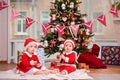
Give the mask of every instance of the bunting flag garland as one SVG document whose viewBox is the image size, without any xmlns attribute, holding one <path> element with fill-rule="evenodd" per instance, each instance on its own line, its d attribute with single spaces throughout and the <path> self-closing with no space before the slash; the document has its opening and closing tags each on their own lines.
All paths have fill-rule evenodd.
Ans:
<svg viewBox="0 0 120 80">
<path fill-rule="evenodd" d="M 76 37 L 78 32 L 79 26 L 80 25 L 73 25 L 69 27 L 71 28 L 73 33 L 74 33 L 74 34 Z"/>
<path fill-rule="evenodd" d="M 115 6 L 111 8 L 109 12 L 116 16 L 116 17 L 120 17 L 118 15 L 118 11 L 116 6 Z"/>
<path fill-rule="evenodd" d="M 26 29 L 32 24 L 35 22 L 34 20 L 28 17 L 26 19 Z"/>
<path fill-rule="evenodd" d="M 90 31 L 91 33 L 92 31 L 92 27 L 93 23 L 92 20 L 85 23 L 85 24 L 88 28 Z"/>
<path fill-rule="evenodd" d="M 46 35 L 50 27 L 50 25 L 48 24 L 42 24 L 42 27 L 44 35 Z"/>
<path fill-rule="evenodd" d="M 21 15 L 20 12 L 17 11 L 13 9 L 11 13 L 11 21 L 15 20 L 17 17 Z M 119 17 L 117 7 L 117 5 L 114 6 L 108 11 L 117 17 Z M 103 15 L 101 15 L 96 19 L 105 26 L 106 26 L 106 16 L 102 14 Z M 9 7 L 8 3 L 4 0 L 1 0 L 0 3 L 0 10 L 4 9 L 5 8 Z M 74 35 L 77 36 L 77 32 L 78 32 L 79 25 L 74 25 L 69 27 L 71 28 L 71 29 Z M 26 28 L 26 29 L 32 24 L 35 22 L 34 20 L 28 17 L 26 19 L 26 26 L 25 24 Z M 92 31 L 92 26 L 93 24 L 92 19 L 91 21 L 85 22 L 85 24 L 88 28 L 90 31 L 91 33 Z M 48 24 L 42 24 L 43 28 L 44 35 L 45 34 L 48 32 L 48 28 L 51 26 Z M 64 27 L 62 26 L 58 26 L 56 27 L 57 29 L 59 34 L 58 34 L 59 36 L 60 38 L 64 29 Z"/>
<path fill-rule="evenodd" d="M 15 20 L 17 17 L 21 15 L 19 12 L 13 9 L 12 12 L 11 17 L 11 21 Z"/>
<path fill-rule="evenodd" d="M 101 14 L 103 15 L 100 15 L 97 19 L 98 21 L 102 23 L 102 24 L 106 26 L 106 19 L 105 15 Z"/>
<path fill-rule="evenodd" d="M 0 10 L 1 10 L 8 7 L 8 3 L 3 0 L 0 2 Z"/>
<path fill-rule="evenodd" d="M 64 29 L 66 28 L 63 26 L 56 26 L 56 28 L 58 31 L 58 37 L 61 37 Z"/>
</svg>

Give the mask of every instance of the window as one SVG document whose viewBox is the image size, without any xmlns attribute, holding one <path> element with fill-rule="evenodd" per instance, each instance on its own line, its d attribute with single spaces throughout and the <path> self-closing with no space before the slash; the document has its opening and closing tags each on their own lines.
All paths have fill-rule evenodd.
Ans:
<svg viewBox="0 0 120 80">
<path fill-rule="evenodd" d="M 50 19 L 49 16 L 49 12 L 47 11 L 42 11 L 41 14 L 41 23 L 43 24 L 48 23 Z"/>
<path fill-rule="evenodd" d="M 23 16 L 27 16 L 27 12 L 25 11 L 20 11 L 20 12 L 22 16 L 20 16 L 16 19 L 16 24 L 15 22 L 16 28 L 16 33 L 14 34 L 19 35 L 27 35 L 27 34 L 25 26 L 25 22 L 26 22 L 24 17 Z"/>
<path fill-rule="evenodd" d="M 117 3 L 117 0 L 111 0 L 111 3 L 114 4 L 115 4 L 116 1 Z"/>
<path fill-rule="evenodd" d="M 95 32 L 95 34 L 102 34 L 103 30 L 103 26 L 99 21 L 95 20 L 93 23 L 93 32 Z M 95 19 L 103 13 L 101 12 L 94 12 L 93 15 L 94 20 Z"/>
</svg>

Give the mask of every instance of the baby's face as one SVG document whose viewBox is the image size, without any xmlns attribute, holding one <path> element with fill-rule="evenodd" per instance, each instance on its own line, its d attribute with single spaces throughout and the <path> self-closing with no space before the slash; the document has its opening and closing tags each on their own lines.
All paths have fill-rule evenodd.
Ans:
<svg viewBox="0 0 120 80">
<path fill-rule="evenodd" d="M 27 49 L 27 51 L 28 53 L 33 54 L 35 51 L 37 47 L 37 45 L 35 44 L 31 44 Z"/>
<path fill-rule="evenodd" d="M 72 51 L 73 50 L 73 46 L 71 42 L 66 42 L 66 44 L 64 46 L 65 51 L 68 52 Z"/>
</svg>

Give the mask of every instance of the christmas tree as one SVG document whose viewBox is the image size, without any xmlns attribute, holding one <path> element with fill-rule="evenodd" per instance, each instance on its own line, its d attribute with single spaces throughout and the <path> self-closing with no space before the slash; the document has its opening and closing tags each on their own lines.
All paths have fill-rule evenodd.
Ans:
<svg viewBox="0 0 120 80">
<path fill-rule="evenodd" d="M 51 55 L 57 53 L 55 52 L 60 52 L 60 54 L 63 50 L 63 46 L 62 43 L 63 43 L 65 39 L 70 38 L 75 40 L 76 42 L 76 46 L 74 50 L 78 53 L 77 54 L 81 53 L 85 51 L 86 51 L 87 47 L 91 41 L 90 39 L 94 34 L 91 32 L 90 31 L 85 24 L 85 22 L 84 18 L 87 17 L 87 14 L 81 14 L 80 5 L 82 2 L 78 0 L 52 0 L 51 5 L 50 12 L 50 16 L 51 18 L 49 23 L 48 24 L 44 24 L 44 27 L 49 26 L 49 28 L 45 30 L 44 29 L 45 35 L 46 36 L 43 36 L 41 41 L 39 42 L 41 42 L 41 46 L 43 46 L 45 50 L 46 55 L 49 57 Z"/>
</svg>

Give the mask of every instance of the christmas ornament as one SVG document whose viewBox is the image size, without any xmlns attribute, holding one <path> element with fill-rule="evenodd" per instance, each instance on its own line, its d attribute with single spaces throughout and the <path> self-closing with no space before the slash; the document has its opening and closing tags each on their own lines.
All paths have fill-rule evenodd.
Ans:
<svg viewBox="0 0 120 80">
<path fill-rule="evenodd" d="M 52 61 L 50 65 L 51 68 L 55 68 L 53 67 L 57 66 L 57 62 L 53 61 Z"/>
<path fill-rule="evenodd" d="M 63 3 L 61 6 L 61 7 L 64 11 L 66 9 L 66 5 Z"/>
<path fill-rule="evenodd" d="M 47 47 L 48 45 L 48 41 L 46 39 L 44 42 L 44 47 Z"/>
<path fill-rule="evenodd" d="M 93 43 L 91 41 L 88 45 L 87 43 L 87 48 L 90 49 L 92 49 L 93 45 Z"/>
<path fill-rule="evenodd" d="M 77 9 L 79 12 L 80 8 L 80 4 L 77 4 Z"/>
<path fill-rule="evenodd" d="M 51 40 L 50 44 L 51 42 L 51 46 L 56 46 L 56 41 L 55 40 Z"/>
<path fill-rule="evenodd" d="M 52 20 L 56 20 L 56 15 L 54 13 L 52 16 Z"/>
<path fill-rule="evenodd" d="M 62 20 L 65 22 L 67 19 L 67 17 L 62 17 Z"/>
<path fill-rule="evenodd" d="M 51 23 L 55 21 L 55 20 L 52 19 L 54 18 L 50 18 L 50 21 Z"/>
<path fill-rule="evenodd" d="M 82 42 L 81 41 L 81 37 L 78 37 L 78 43 Z"/>
<path fill-rule="evenodd" d="M 50 32 L 54 32 L 55 30 L 52 26 L 50 29 Z"/>
<path fill-rule="evenodd" d="M 70 2 L 70 8 L 73 8 L 74 7 L 74 3 L 72 2 Z"/>
<path fill-rule="evenodd" d="M 72 20 L 71 25 L 75 25 L 75 22 L 73 21 Z"/>
<path fill-rule="evenodd" d="M 62 51 L 64 47 L 64 44 L 60 44 L 59 50 L 61 50 Z"/>
</svg>

